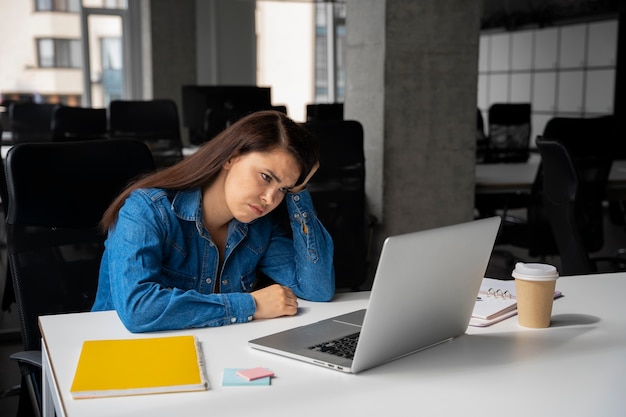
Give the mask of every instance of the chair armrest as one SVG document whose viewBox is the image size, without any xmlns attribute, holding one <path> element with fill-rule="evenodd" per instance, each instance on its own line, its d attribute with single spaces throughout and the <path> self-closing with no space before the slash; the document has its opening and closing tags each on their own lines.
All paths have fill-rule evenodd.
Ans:
<svg viewBox="0 0 626 417">
<path fill-rule="evenodd" d="M 10 355 L 11 359 L 20 363 L 24 363 L 42 368 L 42 352 L 39 350 L 32 350 L 30 351 L 21 351 Z"/>
</svg>

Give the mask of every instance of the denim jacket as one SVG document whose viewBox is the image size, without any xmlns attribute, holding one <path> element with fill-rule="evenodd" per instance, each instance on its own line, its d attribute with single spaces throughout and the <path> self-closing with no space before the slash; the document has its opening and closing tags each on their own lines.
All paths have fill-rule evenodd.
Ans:
<svg viewBox="0 0 626 417">
<path fill-rule="evenodd" d="M 116 310 L 122 322 L 131 332 L 141 332 L 223 325 L 251 321 L 256 309 L 255 302 L 249 292 L 253 291 L 258 269 L 281 285 L 291 288 L 296 296 L 312 301 L 329 301 L 334 295 L 333 241 L 316 216 L 310 194 L 306 190 L 285 196 L 292 232 L 291 237 L 268 215 L 246 224 L 233 219 L 229 224 L 222 271 L 219 271 L 219 253 L 202 221 L 202 198 L 200 189 L 174 192 L 162 189 L 140 189 L 132 192 L 120 210 L 116 224 L 109 231 L 101 264 L 97 295 L 92 311 Z"/>
</svg>

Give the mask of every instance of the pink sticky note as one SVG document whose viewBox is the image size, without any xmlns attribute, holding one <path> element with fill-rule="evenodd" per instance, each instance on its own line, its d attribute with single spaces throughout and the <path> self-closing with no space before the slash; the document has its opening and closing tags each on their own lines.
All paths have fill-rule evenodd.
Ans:
<svg viewBox="0 0 626 417">
<path fill-rule="evenodd" d="M 266 377 L 270 377 L 274 376 L 274 372 L 268 369 L 262 367 L 253 368 L 239 371 L 236 374 L 250 381 L 253 380 Z"/>
</svg>

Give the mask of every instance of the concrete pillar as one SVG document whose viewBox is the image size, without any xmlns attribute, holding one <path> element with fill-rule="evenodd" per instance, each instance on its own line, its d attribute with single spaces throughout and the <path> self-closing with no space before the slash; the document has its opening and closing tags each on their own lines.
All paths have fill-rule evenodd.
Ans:
<svg viewBox="0 0 626 417">
<path fill-rule="evenodd" d="M 196 36 L 195 23 L 196 15 L 195 2 L 190 1 L 176 2 L 165 0 L 150 0 L 141 12 L 149 14 L 144 19 L 143 25 L 147 25 L 151 30 L 143 31 L 144 36 L 149 36 L 144 41 L 144 50 L 150 52 L 143 64 L 146 76 L 151 82 L 144 86 L 144 99 L 167 98 L 174 100 L 178 107 L 181 124 L 181 135 L 184 143 L 189 139 L 182 125 L 182 85 L 196 83 Z"/>
<path fill-rule="evenodd" d="M 197 37 L 196 42 L 198 46 L 197 65 L 197 85 L 256 85 L 256 31 L 255 20 L 256 0 L 196 0 L 197 13 L 196 17 Z"/>
<path fill-rule="evenodd" d="M 153 81 L 152 88 L 153 98 L 171 98 L 180 103 L 181 93 L 181 85 L 186 84 L 192 84 L 196 82 L 196 31 L 195 24 L 196 14 L 195 1 L 172 2 L 167 0 L 150 0 L 151 47 L 152 55 L 151 69 Z"/>
<path fill-rule="evenodd" d="M 473 219 L 475 168 L 475 127 L 477 88 L 477 71 L 481 2 L 462 0 L 347 0 L 346 25 L 347 29 L 345 118 L 361 121 L 365 128 L 366 184 L 368 201 L 371 211 L 381 223 L 377 231 L 375 249 L 387 235 L 416 231 L 466 221 Z"/>
</svg>

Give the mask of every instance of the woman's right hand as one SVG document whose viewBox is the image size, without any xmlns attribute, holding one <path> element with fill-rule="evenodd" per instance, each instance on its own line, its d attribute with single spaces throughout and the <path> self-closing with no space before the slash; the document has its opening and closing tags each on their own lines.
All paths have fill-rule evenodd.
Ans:
<svg viewBox="0 0 626 417">
<path fill-rule="evenodd" d="M 254 319 L 260 319 L 273 318 L 282 316 L 295 315 L 298 309 L 298 303 L 297 298 L 291 289 L 278 284 L 274 284 L 251 293 L 256 305 L 256 311 L 254 315 Z"/>
</svg>

